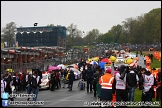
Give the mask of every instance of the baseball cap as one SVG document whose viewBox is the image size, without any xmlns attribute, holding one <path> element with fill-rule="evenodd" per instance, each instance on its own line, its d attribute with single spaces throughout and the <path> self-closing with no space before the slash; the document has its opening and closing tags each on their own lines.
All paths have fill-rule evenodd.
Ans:
<svg viewBox="0 0 162 108">
<path fill-rule="evenodd" d="M 106 73 L 111 73 L 112 69 L 111 71 L 111 68 L 108 68 L 106 71 Z"/>
</svg>

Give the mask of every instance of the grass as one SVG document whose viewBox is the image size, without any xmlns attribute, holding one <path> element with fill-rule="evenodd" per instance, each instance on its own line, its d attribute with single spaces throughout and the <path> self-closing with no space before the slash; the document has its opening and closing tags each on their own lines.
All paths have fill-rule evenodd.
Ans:
<svg viewBox="0 0 162 108">
<path fill-rule="evenodd" d="M 142 93 L 141 89 L 140 91 L 138 87 L 135 91 L 134 97 L 134 101 L 137 102 L 141 102 Z M 157 100 L 154 98 L 152 98 L 152 102 L 155 102 Z M 153 107 L 161 107 L 161 102 L 159 102 L 160 104 L 160 106 L 150 106 Z M 136 107 L 138 106 L 134 106 L 132 107 Z"/>
<path fill-rule="evenodd" d="M 157 60 L 158 59 L 153 58 L 153 60 L 151 64 L 151 68 L 161 68 L 161 61 Z"/>
</svg>

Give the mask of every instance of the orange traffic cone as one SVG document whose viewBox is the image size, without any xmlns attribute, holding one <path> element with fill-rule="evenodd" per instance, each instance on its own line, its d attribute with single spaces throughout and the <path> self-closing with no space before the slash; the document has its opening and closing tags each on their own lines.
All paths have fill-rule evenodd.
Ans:
<svg viewBox="0 0 162 108">
<path fill-rule="evenodd" d="M 115 107 L 114 104 L 114 103 L 116 100 L 116 93 L 112 94 L 112 106 Z"/>
</svg>

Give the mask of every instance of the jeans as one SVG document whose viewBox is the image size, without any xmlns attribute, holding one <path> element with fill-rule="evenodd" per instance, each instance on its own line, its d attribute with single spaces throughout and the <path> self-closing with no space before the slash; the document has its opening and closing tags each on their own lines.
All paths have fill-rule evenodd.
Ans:
<svg viewBox="0 0 162 108">
<path fill-rule="evenodd" d="M 39 87 L 35 87 L 37 88 L 32 88 L 33 94 L 35 94 L 35 98 L 34 96 L 33 101 L 36 101 L 37 100 L 38 90 L 39 92 Z"/>
<path fill-rule="evenodd" d="M 133 102 L 134 100 L 134 94 L 136 87 L 137 86 L 129 88 L 128 93 L 128 101 L 129 101 Z"/>
<path fill-rule="evenodd" d="M 30 94 L 31 94 L 31 86 L 29 84 L 27 87 L 27 93 Z"/>
</svg>

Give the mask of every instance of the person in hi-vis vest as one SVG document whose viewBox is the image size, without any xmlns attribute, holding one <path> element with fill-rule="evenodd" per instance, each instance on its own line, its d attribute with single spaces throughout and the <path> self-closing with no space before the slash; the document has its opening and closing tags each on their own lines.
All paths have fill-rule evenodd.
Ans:
<svg viewBox="0 0 162 108">
<path fill-rule="evenodd" d="M 125 101 L 128 101 L 128 94 L 126 86 L 127 81 L 126 83 L 126 77 L 127 73 L 126 70 L 126 66 L 122 65 L 118 68 L 118 71 L 120 72 L 117 72 L 114 79 L 113 86 L 112 85 L 113 89 L 112 87 L 113 93 L 114 95 L 116 91 L 116 100 L 119 104 L 121 101 L 127 102 Z"/>
<path fill-rule="evenodd" d="M 99 100 L 104 101 L 111 101 L 112 99 L 112 86 L 114 79 L 113 75 L 111 74 L 111 70 L 112 69 L 108 68 L 103 76 L 101 76 L 99 80 L 99 84 L 101 85 L 101 99 Z"/>
<path fill-rule="evenodd" d="M 142 78 L 141 76 L 139 80 L 140 90 L 142 90 L 142 100 L 140 101 L 147 102 L 152 102 L 153 94 L 153 90 L 154 92 L 153 86 L 156 86 L 156 81 L 155 77 L 151 74 L 151 72 L 147 70 L 143 75 L 142 73 Z"/>
</svg>

